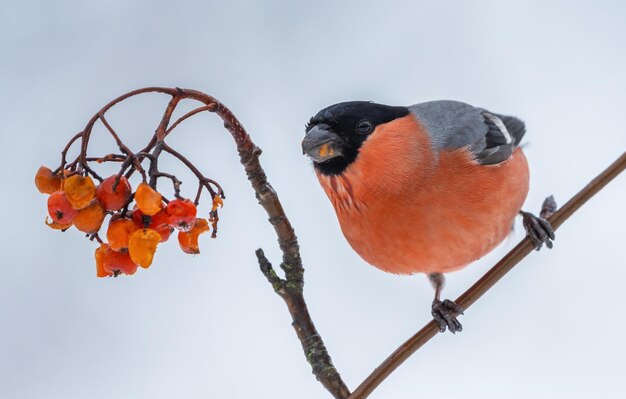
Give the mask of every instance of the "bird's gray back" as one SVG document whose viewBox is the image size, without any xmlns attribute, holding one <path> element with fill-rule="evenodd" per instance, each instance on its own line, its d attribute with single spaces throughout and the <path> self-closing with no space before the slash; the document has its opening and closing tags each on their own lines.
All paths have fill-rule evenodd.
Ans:
<svg viewBox="0 0 626 399">
<path fill-rule="evenodd" d="M 416 104 L 408 107 L 410 112 L 424 127 L 430 136 L 434 147 L 438 149 L 454 149 L 467 147 L 476 157 L 481 164 L 495 164 L 508 159 L 524 134 L 525 130 L 523 122 L 516 118 L 494 114 L 482 109 L 462 102 L 449 100 L 440 100 Z"/>
</svg>

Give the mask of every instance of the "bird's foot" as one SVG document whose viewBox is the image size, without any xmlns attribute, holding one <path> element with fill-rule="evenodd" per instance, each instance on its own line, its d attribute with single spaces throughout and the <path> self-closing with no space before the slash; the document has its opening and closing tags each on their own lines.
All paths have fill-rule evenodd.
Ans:
<svg viewBox="0 0 626 399">
<path fill-rule="evenodd" d="M 457 320 L 456 315 L 463 315 L 463 309 L 454 302 L 447 299 L 441 302 L 439 299 L 435 299 L 432 304 L 432 310 L 431 312 L 434 319 L 438 324 L 440 332 L 445 332 L 447 328 L 451 333 L 462 332 L 462 324 Z"/>
<path fill-rule="evenodd" d="M 523 218 L 523 225 L 528 235 L 536 250 L 540 250 L 544 243 L 550 250 L 553 246 L 552 242 L 555 238 L 554 230 L 547 218 L 551 216 L 556 210 L 557 206 L 553 196 L 549 196 L 543 203 L 541 212 L 539 217 L 536 216 L 529 212 L 519 211 Z"/>
</svg>

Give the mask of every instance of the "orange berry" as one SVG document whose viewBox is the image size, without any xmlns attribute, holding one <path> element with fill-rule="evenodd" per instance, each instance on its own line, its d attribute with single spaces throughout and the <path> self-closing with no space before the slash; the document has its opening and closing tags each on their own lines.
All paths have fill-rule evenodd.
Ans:
<svg viewBox="0 0 626 399">
<path fill-rule="evenodd" d="M 168 218 L 168 224 L 182 230 L 188 230 L 191 226 L 196 218 L 197 210 L 193 202 L 188 199 L 176 199 L 169 202 L 165 208 Z"/>
<path fill-rule="evenodd" d="M 112 175 L 101 182 L 96 189 L 96 197 L 98 200 L 104 207 L 108 211 L 117 211 L 123 208 L 129 199 L 132 192 L 130 184 L 125 176 L 121 176 L 114 191 L 113 188 L 117 179 L 117 175 Z"/>
<path fill-rule="evenodd" d="M 154 254 L 156 252 L 157 246 L 161 238 L 160 234 L 155 230 L 150 228 L 142 228 L 144 229 L 139 229 L 132 233 L 129 238 L 128 251 L 133 262 L 147 269 L 152 263 Z"/>
<path fill-rule="evenodd" d="M 73 220 L 74 226 L 80 231 L 87 233 L 95 233 L 100 229 L 105 217 L 105 213 L 103 208 L 97 200 L 94 200 L 90 205 L 80 210 Z"/>
<path fill-rule="evenodd" d="M 119 251 L 127 249 L 130 235 L 139 228 L 132 219 L 118 219 L 110 222 L 107 232 L 107 239 L 112 250 Z"/>
<path fill-rule="evenodd" d="M 197 218 L 194 222 L 191 229 L 188 231 L 180 231 L 178 234 L 178 238 L 179 244 L 183 252 L 190 254 L 200 254 L 198 239 L 199 235 L 210 230 L 207 219 Z"/>
<path fill-rule="evenodd" d="M 65 179 L 63 186 L 63 190 L 65 193 L 69 202 L 76 209 L 81 209 L 90 205 L 95 196 L 96 188 L 90 176 L 83 176 L 76 174 Z"/>
<path fill-rule="evenodd" d="M 104 264 L 104 260 L 106 252 L 111 250 L 107 244 L 102 244 L 96 249 L 95 253 L 96 269 L 96 273 L 97 277 L 108 277 L 113 275 L 113 273 L 105 269 Z"/>
<path fill-rule="evenodd" d="M 163 207 L 161 194 L 145 183 L 141 183 L 137 188 L 135 195 L 135 200 L 139 209 L 146 215 L 152 216 L 159 212 Z"/>
<path fill-rule="evenodd" d="M 52 193 L 48 199 L 48 210 L 49 214 L 53 221 L 57 223 L 62 225 L 71 224 L 73 220 L 78 213 L 77 209 L 74 209 L 63 191 L 57 191 Z"/>
<path fill-rule="evenodd" d="M 38 190 L 42 193 L 47 194 L 51 194 L 61 189 L 61 177 L 52 173 L 52 170 L 42 165 L 38 170 L 35 177 L 35 184 Z"/>
</svg>

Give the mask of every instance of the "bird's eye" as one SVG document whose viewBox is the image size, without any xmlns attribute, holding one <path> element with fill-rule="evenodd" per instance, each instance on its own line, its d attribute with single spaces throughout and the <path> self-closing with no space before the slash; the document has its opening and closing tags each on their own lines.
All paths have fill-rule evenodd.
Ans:
<svg viewBox="0 0 626 399">
<path fill-rule="evenodd" d="M 356 127 L 356 131 L 361 134 L 366 134 L 370 133 L 372 129 L 372 125 L 370 121 L 366 120 L 361 120 L 363 121 L 358 122 Z"/>
</svg>

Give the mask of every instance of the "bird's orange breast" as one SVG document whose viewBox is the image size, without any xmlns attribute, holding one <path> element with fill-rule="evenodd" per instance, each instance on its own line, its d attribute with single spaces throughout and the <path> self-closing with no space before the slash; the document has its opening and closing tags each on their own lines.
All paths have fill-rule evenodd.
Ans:
<svg viewBox="0 0 626 399">
<path fill-rule="evenodd" d="M 437 152 L 433 150 L 429 136 L 415 119 L 410 115 L 377 127 L 376 131 L 364 142 L 356 159 L 341 175 L 329 176 L 318 173 L 318 179 L 335 208 L 342 231 L 353 249 L 369 263 L 384 271 L 400 274 L 447 272 L 458 269 L 488 253 L 508 235 L 514 220 L 527 195 L 529 175 L 526 159 L 521 149 L 516 149 L 510 159 L 500 164 L 485 166 L 475 162 L 467 149 Z"/>
</svg>

